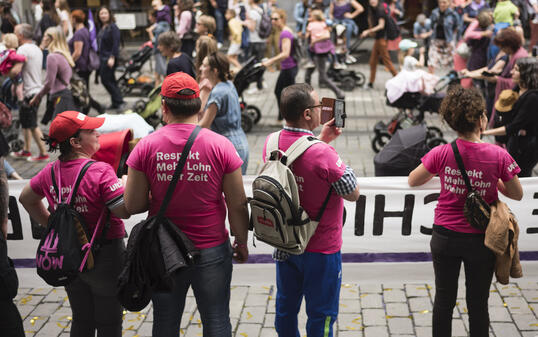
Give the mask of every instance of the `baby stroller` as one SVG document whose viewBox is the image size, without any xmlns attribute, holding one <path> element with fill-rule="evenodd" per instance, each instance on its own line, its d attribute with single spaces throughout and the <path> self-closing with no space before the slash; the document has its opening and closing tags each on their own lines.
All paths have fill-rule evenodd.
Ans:
<svg viewBox="0 0 538 337">
<path fill-rule="evenodd" d="M 345 91 L 352 91 L 355 87 L 359 87 L 365 84 L 365 76 L 362 72 L 358 71 L 342 69 L 338 69 L 334 68 L 334 65 L 330 65 L 332 66 L 327 70 L 327 74 L 330 79 L 337 83 L 340 88 Z"/>
<path fill-rule="evenodd" d="M 262 77 L 265 70 L 265 67 L 256 62 L 255 58 L 251 56 L 246 62 L 241 69 L 236 75 L 233 81 L 233 83 L 240 98 L 240 104 L 242 111 L 242 127 L 245 132 L 249 132 L 254 124 L 258 123 L 261 118 L 261 112 L 259 108 L 253 105 L 248 105 L 243 98 L 243 93 L 251 83 L 255 82 Z"/>
<path fill-rule="evenodd" d="M 161 117 L 158 113 L 161 107 L 161 86 L 160 86 L 151 90 L 148 96 L 148 100 L 141 99 L 136 101 L 133 108 L 133 111 L 138 114 L 146 120 L 146 122 L 155 128 L 159 125 L 161 121 Z"/>
<path fill-rule="evenodd" d="M 145 75 L 141 75 L 141 70 L 144 65 L 151 57 L 153 50 L 153 44 L 149 41 L 142 45 L 142 47 L 135 53 L 134 53 L 126 63 L 124 67 L 118 67 L 117 71 L 123 71 L 123 74 L 117 79 L 118 86 L 123 96 L 132 95 L 138 91 L 139 95 L 146 96 L 154 89 L 154 83 L 152 78 Z"/>
<path fill-rule="evenodd" d="M 392 136 L 397 130 L 406 128 L 415 125 L 424 123 L 425 112 L 437 113 L 442 100 L 444 96 L 443 90 L 448 86 L 459 82 L 460 78 L 456 71 L 450 71 L 447 75 L 443 76 L 437 83 L 434 89 L 434 93 L 430 95 L 422 95 L 419 93 L 406 93 L 393 103 L 390 103 L 387 99 L 387 105 L 399 109 L 398 113 L 393 117 L 389 123 L 385 123 L 380 120 L 374 127 L 375 136 L 372 140 L 372 148 L 374 152 L 378 153 L 388 142 Z M 426 137 L 428 147 L 432 148 L 438 145 L 448 143 L 443 138 L 443 133 L 439 128 L 432 126 L 428 126 Z"/>
<path fill-rule="evenodd" d="M 25 143 L 19 138 L 21 126 L 18 118 L 12 116 L 11 125 L 1 130 L 10 148 L 10 152 L 16 152 L 21 151 Z M 2 84 L 0 95 L 0 102 L 4 104 L 10 111 L 17 110 L 18 108 L 16 99 L 12 93 L 12 80 L 8 77 Z"/>
</svg>

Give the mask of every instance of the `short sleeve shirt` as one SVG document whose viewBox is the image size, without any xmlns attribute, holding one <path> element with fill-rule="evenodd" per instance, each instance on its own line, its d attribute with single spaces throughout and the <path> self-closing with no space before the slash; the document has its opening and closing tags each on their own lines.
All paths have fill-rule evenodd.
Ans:
<svg viewBox="0 0 538 337">
<path fill-rule="evenodd" d="M 25 43 L 16 50 L 18 54 L 26 56 L 26 61 L 22 69 L 23 87 L 23 94 L 25 97 L 29 97 L 38 93 L 42 88 L 42 74 L 43 54 L 40 48 L 33 43 Z"/>
<path fill-rule="evenodd" d="M 446 144 L 434 148 L 423 157 L 422 161 L 427 171 L 433 174 L 438 174 L 441 182 L 441 191 L 435 211 L 434 223 L 454 231 L 468 233 L 482 233 L 467 222 L 463 213 L 463 208 L 467 193 L 467 189 L 455 159 L 451 144 Z M 490 204 L 498 199 L 497 183 L 499 178 L 505 182 L 510 180 L 520 172 L 520 168 L 507 151 L 497 145 L 486 143 L 475 143 L 457 139 L 457 145 L 472 186 L 479 192 L 486 202 Z"/>
<path fill-rule="evenodd" d="M 116 175 L 113 168 L 108 163 L 100 162 L 96 162 L 89 167 L 80 183 L 75 201 L 75 208 L 85 220 L 92 234 L 102 212 L 105 207 L 113 208 L 119 200 L 122 200 L 124 188 L 121 181 Z M 60 184 L 62 199 L 65 202 L 69 195 L 81 166 L 87 160 L 83 159 L 78 159 L 65 162 L 57 161 L 50 163 L 35 176 L 30 181 L 30 186 L 35 193 L 46 198 L 50 206 L 56 207 L 58 200 L 52 184 L 51 169 L 51 165 L 60 165 L 60 170 L 61 174 L 58 176 L 58 168 L 56 168 L 55 175 L 57 179 L 60 176 Z M 110 214 L 110 225 L 107 235 L 107 239 L 116 239 L 125 237 L 124 222 L 113 214 Z"/>
<path fill-rule="evenodd" d="M 374 8 L 370 7 L 370 9 L 372 12 L 370 16 L 370 28 L 372 28 L 378 25 L 380 19 L 384 19 L 385 20 L 385 24 L 384 28 L 376 32 L 375 33 L 375 39 L 382 39 L 386 38 L 386 31 L 387 19 L 388 17 L 382 5 Z"/>
<path fill-rule="evenodd" d="M 226 138 L 207 129 L 202 129 L 195 140 L 165 215 L 191 239 L 197 248 L 202 249 L 218 246 L 228 239 L 228 232 L 225 227 L 226 209 L 222 188 L 224 175 L 231 173 L 242 166 L 242 161 L 231 142 Z M 152 197 L 149 210 L 149 215 L 156 215 L 162 203 L 176 166 L 187 141 L 195 126 L 191 124 L 169 124 L 143 138 L 132 151 L 127 161 L 127 166 L 144 173 L 149 182 Z"/>
<path fill-rule="evenodd" d="M 281 62 L 281 69 L 285 70 L 293 68 L 297 66 L 297 62 L 293 59 L 292 55 L 291 50 L 293 50 L 294 38 L 293 34 L 290 31 L 286 30 L 282 30 L 282 31 L 279 38 L 279 47 L 281 51 L 282 49 L 282 42 L 284 39 L 288 39 L 291 41 L 290 52 L 290 56 L 282 61 Z"/>
<path fill-rule="evenodd" d="M 175 58 L 170 59 L 167 66 L 166 73 L 167 77 L 170 74 L 178 72 L 183 72 L 189 75 L 195 79 L 195 75 L 193 67 L 192 61 L 186 54 L 182 53 L 181 55 Z"/>
<path fill-rule="evenodd" d="M 212 130 L 222 135 L 226 135 L 231 130 L 236 130 L 241 128 L 241 109 L 239 103 L 239 98 L 236 89 L 231 81 L 224 82 L 219 82 L 211 91 L 206 106 L 206 108 L 213 104 L 217 105 L 217 114 L 211 126 Z"/>
<path fill-rule="evenodd" d="M 72 39 L 68 43 L 71 54 L 74 50 L 74 43 L 78 41 L 83 43 L 83 47 L 82 52 L 80 56 L 75 63 L 77 71 L 89 71 L 89 55 L 91 44 L 90 34 L 87 28 L 83 28 L 79 29 L 74 33 Z"/>
<path fill-rule="evenodd" d="M 493 15 L 494 19 L 494 23 L 499 23 L 503 22 L 508 23 L 511 25 L 513 24 L 514 16 L 518 11 L 518 8 L 510 0 L 501 1 L 497 2 Z"/>
<path fill-rule="evenodd" d="M 291 164 L 291 169 L 295 176 L 298 185 L 301 204 L 311 219 L 316 218 L 332 184 L 337 181 L 345 174 L 346 166 L 333 147 L 325 143 L 319 143 L 313 145 Z M 306 251 L 330 254 L 340 251 L 342 243 L 343 199 L 333 190 L 330 198 L 317 229 L 307 245 Z M 279 149 L 285 151 L 298 139 L 309 133 L 286 130 L 282 130 L 279 139 Z M 263 158 L 265 160 L 268 137 L 263 148 Z"/>
</svg>

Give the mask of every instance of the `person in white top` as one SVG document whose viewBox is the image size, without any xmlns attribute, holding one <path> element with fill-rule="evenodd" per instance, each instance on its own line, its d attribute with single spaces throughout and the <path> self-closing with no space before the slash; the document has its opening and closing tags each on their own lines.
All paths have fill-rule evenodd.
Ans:
<svg viewBox="0 0 538 337">
<path fill-rule="evenodd" d="M 73 34 L 73 29 L 70 17 L 71 12 L 67 0 L 56 0 L 55 2 L 55 6 L 56 8 L 61 21 L 61 26 L 64 33 L 66 37 L 66 41 L 68 41 L 72 38 Z"/>
<path fill-rule="evenodd" d="M 14 32 L 19 41 L 19 46 L 17 53 L 25 56 L 26 60 L 22 69 L 23 87 L 23 101 L 19 103 L 19 115 L 23 133 L 24 142 L 23 151 L 12 153 L 13 157 L 32 159 L 30 149 L 32 137 L 37 144 L 39 151 L 39 156 L 36 158 L 48 159 L 48 155 L 43 140 L 43 135 L 37 124 L 37 106 L 31 106 L 29 102 L 42 88 L 42 81 L 41 77 L 42 73 L 43 54 L 40 48 L 36 45 L 32 39 L 33 35 L 33 29 L 31 25 L 27 24 L 20 24 L 15 26 Z"/>
</svg>

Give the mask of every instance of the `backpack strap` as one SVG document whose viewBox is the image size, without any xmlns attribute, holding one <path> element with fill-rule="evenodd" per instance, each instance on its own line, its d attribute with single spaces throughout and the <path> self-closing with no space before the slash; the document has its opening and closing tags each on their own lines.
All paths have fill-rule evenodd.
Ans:
<svg viewBox="0 0 538 337">
<path fill-rule="evenodd" d="M 279 144 L 279 138 L 281 131 L 279 131 L 271 134 L 270 134 L 266 147 L 266 161 L 272 160 L 271 159 L 271 157 L 274 151 L 279 151 L 278 142 Z"/>
<path fill-rule="evenodd" d="M 471 185 L 470 181 L 465 169 L 462 158 L 459 152 L 456 142 L 456 140 L 454 140 L 451 144 L 458 167 L 464 180 L 469 193 L 473 191 L 474 190 Z"/>
<path fill-rule="evenodd" d="M 66 201 L 68 203 L 72 206 L 74 205 L 74 201 L 73 196 L 76 195 L 78 188 L 83 177 L 87 170 L 95 161 L 88 160 L 80 165 L 75 182 L 71 191 Z M 54 189 L 58 197 L 58 203 L 62 203 L 61 188 L 61 175 L 58 171 L 58 182 L 56 179 L 55 168 L 57 167 L 59 171 L 60 171 L 60 163 L 59 161 L 55 164 L 51 165 L 51 178 Z"/>
<path fill-rule="evenodd" d="M 292 144 L 285 153 L 285 156 L 281 159 L 282 163 L 288 166 L 290 165 L 299 157 L 310 147 L 315 144 L 323 142 L 313 136 L 308 136 L 306 135 L 301 137 Z"/>
<path fill-rule="evenodd" d="M 164 214 L 171 199 L 176 186 L 180 175 L 186 163 L 187 158 L 194 141 L 201 129 L 197 124 L 196 126 L 190 135 L 180 157 L 178 164 L 174 172 L 173 177 L 168 188 L 158 213 L 156 217 L 160 218 L 164 217 Z"/>
</svg>

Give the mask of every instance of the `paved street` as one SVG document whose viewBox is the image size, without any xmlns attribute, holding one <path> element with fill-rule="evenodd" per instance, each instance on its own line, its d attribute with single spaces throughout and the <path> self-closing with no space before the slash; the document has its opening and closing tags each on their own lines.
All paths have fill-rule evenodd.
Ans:
<svg viewBox="0 0 538 337">
<path fill-rule="evenodd" d="M 339 337 L 431 336 L 432 305 L 435 292 L 432 273 L 429 280 L 418 283 L 405 281 L 407 275 L 402 275 L 390 281 L 371 281 L 364 284 L 359 277 L 351 283 L 342 285 L 339 317 L 334 327 Z M 380 66 L 374 91 L 357 88 L 346 96 L 347 119 L 344 133 L 333 144 L 345 162 L 352 166 L 358 176 L 374 176 L 373 153 L 370 145 L 373 135 L 372 128 L 378 120 L 388 121 L 397 111 L 385 105 L 384 82 L 391 76 Z M 492 284 L 489 305 L 491 320 L 490 336 L 501 337 L 538 337 L 538 279 L 524 278 L 505 286 L 496 283 Z M 270 274 L 262 284 L 253 284 L 234 276 L 230 306 L 234 336 L 241 337 L 276 336 L 274 325 L 276 289 L 274 283 L 274 274 Z M 29 273 L 24 271 L 16 303 L 23 317 L 27 336 L 69 336 L 71 313 L 65 291 L 59 288 L 28 288 Z M 250 147 L 248 174 L 253 175 L 257 173 L 262 162 L 261 152 L 266 136 L 271 132 L 278 130 L 276 100 L 272 91 L 278 74 L 267 72 L 265 78 L 268 89 L 253 95 L 245 95 L 246 103 L 258 106 L 262 112 L 262 119 L 247 136 Z M 152 309 L 148 306 L 145 310 L 135 313 L 125 312 L 122 336 L 151 336 Z M 180 336 L 202 336 L 201 322 L 194 298 L 190 292 L 182 319 Z M 454 312 L 453 336 L 468 336 L 468 319 L 463 282 L 459 289 L 457 307 Z M 8 159 L 25 179 L 34 176 L 44 165 Z M 439 121 L 437 114 L 426 118 L 429 125 L 439 126 L 445 133 L 445 138 L 450 142 L 456 135 Z M 92 85 L 91 92 L 102 104 L 109 105 L 109 96 L 101 85 Z M 306 318 L 304 304 L 299 316 L 301 336 L 306 336 L 305 328 Z M 368 65 L 361 64 L 352 67 L 368 76 Z M 334 96 L 326 89 L 321 89 L 320 96 Z M 305 77 L 302 70 L 297 77 L 298 83 Z M 132 103 L 139 98 L 129 97 L 127 101 Z M 365 263 L 364 272 L 369 273 L 369 267 Z M 311 83 L 317 83 L 316 73 Z M 235 265 L 237 271 L 242 267 Z M 44 133 L 49 129 L 43 127 Z"/>
</svg>

